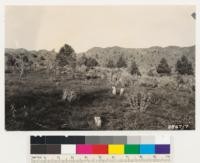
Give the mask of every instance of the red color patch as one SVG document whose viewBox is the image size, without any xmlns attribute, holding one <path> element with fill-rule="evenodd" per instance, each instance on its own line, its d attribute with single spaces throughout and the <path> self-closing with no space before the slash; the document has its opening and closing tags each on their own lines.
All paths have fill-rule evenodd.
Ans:
<svg viewBox="0 0 200 163">
<path fill-rule="evenodd" d="M 108 154 L 108 145 L 100 144 L 98 145 L 92 145 L 92 153 L 95 154 Z"/>
</svg>

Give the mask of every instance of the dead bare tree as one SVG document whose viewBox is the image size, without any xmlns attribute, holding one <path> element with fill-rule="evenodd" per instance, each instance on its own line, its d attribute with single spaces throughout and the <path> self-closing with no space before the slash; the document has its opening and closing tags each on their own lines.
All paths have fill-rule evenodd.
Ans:
<svg viewBox="0 0 200 163">
<path fill-rule="evenodd" d="M 46 71 L 48 76 L 50 80 L 54 80 L 53 79 L 56 75 L 55 71 L 56 69 L 56 63 L 52 61 L 48 61 L 47 66 L 47 67 Z"/>
<path fill-rule="evenodd" d="M 24 75 L 25 71 L 25 63 L 21 54 L 20 57 L 18 61 L 19 62 L 15 62 L 17 63 L 15 64 L 17 69 L 19 72 L 19 80 L 21 80 L 23 75 Z"/>
</svg>

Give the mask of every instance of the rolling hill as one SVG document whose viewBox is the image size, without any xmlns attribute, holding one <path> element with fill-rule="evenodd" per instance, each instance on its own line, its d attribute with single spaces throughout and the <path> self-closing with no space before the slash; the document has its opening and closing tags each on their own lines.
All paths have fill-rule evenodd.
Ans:
<svg viewBox="0 0 200 163">
<path fill-rule="evenodd" d="M 156 67 L 159 63 L 162 57 L 166 58 L 167 61 L 173 72 L 175 71 L 175 65 L 178 59 L 180 59 L 182 55 L 185 55 L 192 64 L 193 68 L 195 67 L 195 46 L 187 47 L 170 46 L 166 47 L 160 47 L 156 46 L 148 48 L 124 48 L 116 46 L 112 47 L 103 48 L 99 47 L 94 47 L 83 53 L 87 56 L 91 57 L 96 59 L 100 65 L 101 66 L 105 67 L 108 60 L 112 60 L 115 62 L 122 56 L 125 60 L 127 63 L 131 60 L 135 60 L 136 64 L 138 65 L 139 69 L 142 74 L 146 73 L 151 69 L 155 69 Z M 8 59 L 12 56 L 15 60 L 19 60 L 20 54 L 27 57 L 29 62 L 31 62 L 39 67 L 44 67 L 50 62 L 54 61 L 56 56 L 56 52 L 54 51 L 43 50 L 35 51 L 29 51 L 25 49 L 19 48 L 21 49 L 9 49 L 5 48 L 5 54 L 6 64 Z M 82 56 L 83 52 L 76 55 L 78 57 Z"/>
<path fill-rule="evenodd" d="M 166 47 L 160 47 L 156 46 L 148 48 L 124 48 L 116 46 L 112 47 L 109 47 L 105 48 L 95 47 L 88 50 L 85 54 L 88 56 L 95 58 L 100 64 L 100 65 L 105 66 L 106 60 L 112 59 L 113 60 L 117 60 L 121 55 L 127 62 L 131 59 L 134 59 L 137 65 L 138 65 L 141 72 L 144 73 L 148 72 L 149 69 L 154 68 L 158 65 L 162 57 L 166 58 L 167 62 L 174 72 L 175 65 L 178 59 L 180 59 L 182 55 L 185 55 L 192 64 L 193 67 L 195 67 L 195 46 L 187 47 L 170 46 Z"/>
</svg>

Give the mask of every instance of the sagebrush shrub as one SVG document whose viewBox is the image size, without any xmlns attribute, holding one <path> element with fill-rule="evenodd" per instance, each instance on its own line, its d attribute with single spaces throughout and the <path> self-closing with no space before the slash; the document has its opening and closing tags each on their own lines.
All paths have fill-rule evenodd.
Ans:
<svg viewBox="0 0 200 163">
<path fill-rule="evenodd" d="M 106 67 L 110 68 L 114 68 L 115 66 L 113 60 L 109 59 L 106 64 Z"/>
<path fill-rule="evenodd" d="M 140 92 L 140 91 L 132 94 L 130 92 L 127 96 L 127 98 L 132 109 L 136 112 L 145 112 L 150 105 L 151 103 L 151 97 L 149 93 L 143 92 L 142 91 Z"/>
<path fill-rule="evenodd" d="M 10 106 L 10 110 L 12 114 L 12 118 L 14 118 L 15 120 L 16 116 L 16 112 L 17 112 L 14 104 L 11 104 Z"/>
<path fill-rule="evenodd" d="M 157 70 L 154 68 L 150 68 L 148 72 L 147 73 L 148 76 L 153 77 L 158 75 Z"/>
<path fill-rule="evenodd" d="M 70 103 L 71 103 L 79 98 L 78 94 L 76 94 L 78 93 L 72 90 L 66 89 L 63 90 L 62 100 L 65 101 L 66 100 Z"/>
<path fill-rule="evenodd" d="M 167 76 L 163 76 L 159 78 L 159 82 L 158 87 L 166 89 L 175 90 L 177 89 L 177 83 L 176 79 L 172 78 L 174 77 Z"/>
<path fill-rule="evenodd" d="M 158 86 L 158 82 L 156 77 L 155 77 L 144 76 L 140 78 L 137 82 L 137 84 L 138 84 L 143 87 L 149 87 L 154 88 Z"/>
<path fill-rule="evenodd" d="M 127 72 L 128 71 L 123 70 L 119 76 L 118 81 L 121 85 L 123 87 L 128 87 L 133 85 L 137 79 L 137 76 L 134 76 Z"/>
<path fill-rule="evenodd" d="M 86 61 L 86 64 L 85 65 L 90 68 L 92 68 L 99 65 L 99 64 L 95 58 L 88 57 Z"/>
<path fill-rule="evenodd" d="M 160 103 L 161 99 L 160 95 L 156 94 L 157 93 L 153 93 L 151 94 L 150 95 L 150 100 L 151 104 L 159 105 L 158 104 Z"/>
<path fill-rule="evenodd" d="M 195 89 L 194 90 L 195 86 L 195 81 L 190 77 L 186 75 L 187 76 L 181 75 L 179 75 L 175 78 L 177 82 L 177 89 L 181 91 L 194 91 Z"/>
</svg>

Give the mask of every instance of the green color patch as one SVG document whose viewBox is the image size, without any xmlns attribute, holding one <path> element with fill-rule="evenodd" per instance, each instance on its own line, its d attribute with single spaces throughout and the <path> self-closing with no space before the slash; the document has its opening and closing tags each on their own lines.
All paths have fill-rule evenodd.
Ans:
<svg viewBox="0 0 200 163">
<path fill-rule="evenodd" d="M 125 144 L 125 148 L 124 151 L 125 149 L 125 154 L 140 154 L 140 145 L 133 145 L 127 144 L 126 146 Z"/>
</svg>

